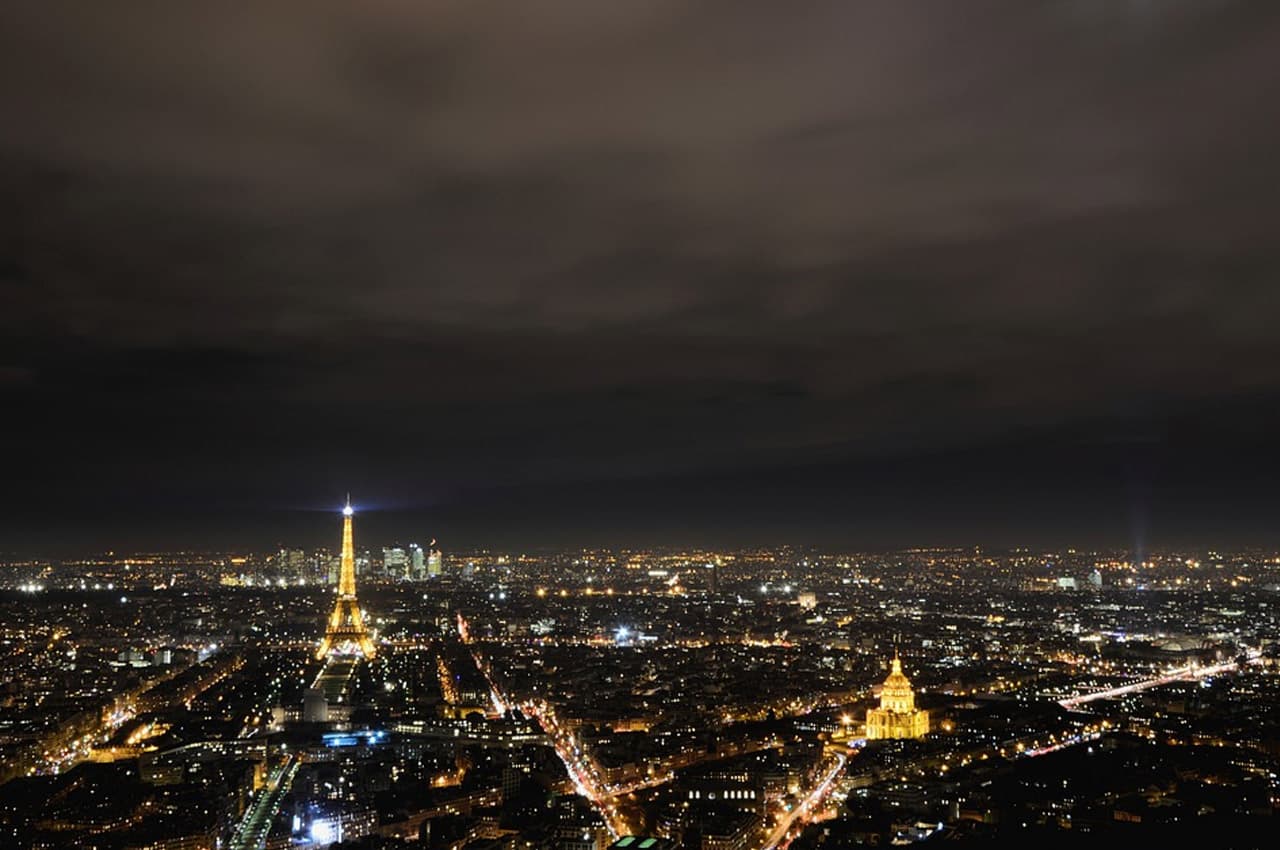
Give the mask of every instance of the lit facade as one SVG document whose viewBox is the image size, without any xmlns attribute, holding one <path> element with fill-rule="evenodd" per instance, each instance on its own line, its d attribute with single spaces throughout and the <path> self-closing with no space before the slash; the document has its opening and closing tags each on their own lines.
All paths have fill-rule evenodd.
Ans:
<svg viewBox="0 0 1280 850">
<path fill-rule="evenodd" d="M 928 712 L 914 707 L 914 692 L 908 679 L 902 671 L 900 659 L 896 651 L 891 663 L 891 670 L 882 687 L 879 708 L 868 709 L 866 721 L 866 738 L 871 740 L 878 739 L 898 739 L 921 738 L 929 731 Z"/>
</svg>

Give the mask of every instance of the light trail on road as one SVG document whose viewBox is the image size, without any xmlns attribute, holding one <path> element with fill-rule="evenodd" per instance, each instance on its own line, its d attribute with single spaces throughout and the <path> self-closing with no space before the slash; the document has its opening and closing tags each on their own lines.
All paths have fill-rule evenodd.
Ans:
<svg viewBox="0 0 1280 850">
<path fill-rule="evenodd" d="M 1162 676 L 1092 693 L 1064 699 L 1059 701 L 1059 705 L 1070 710 L 1075 710 L 1080 706 L 1096 700 L 1108 699 L 1148 689 L 1181 681 L 1192 681 L 1218 675 L 1238 669 L 1240 665 L 1234 661 L 1206 667 L 1192 665 L 1172 671 Z M 1249 664 L 1259 663 L 1261 655 L 1259 651 L 1251 651 L 1244 663 Z"/>
<path fill-rule="evenodd" d="M 583 747 L 567 730 L 563 731 L 549 706 L 531 701 L 518 703 L 505 694 L 491 673 L 488 665 L 473 647 L 472 657 L 478 669 L 489 685 L 494 706 L 501 710 L 517 706 L 527 715 L 537 720 L 565 767 L 568 775 L 578 793 L 585 797 L 597 808 L 612 836 L 616 838 L 627 832 L 626 819 L 619 813 L 614 798 L 619 792 L 610 791 L 600 777 L 597 769 L 587 756 Z M 468 624 L 460 612 L 457 617 L 459 633 L 465 644 L 470 645 Z"/>
<path fill-rule="evenodd" d="M 847 757 L 843 755 L 836 755 L 837 763 L 814 788 L 806 798 L 794 808 L 770 834 L 763 846 L 762 850 L 772 850 L 790 843 L 789 832 L 799 818 L 802 824 L 830 790 L 835 780 L 847 764 Z"/>
</svg>

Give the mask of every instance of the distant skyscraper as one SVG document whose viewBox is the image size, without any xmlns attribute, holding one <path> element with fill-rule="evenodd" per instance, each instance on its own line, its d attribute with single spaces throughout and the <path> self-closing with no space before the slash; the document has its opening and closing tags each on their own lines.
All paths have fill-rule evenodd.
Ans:
<svg viewBox="0 0 1280 850">
<path fill-rule="evenodd" d="M 409 559 L 404 549 L 400 547 L 383 548 L 383 562 L 384 574 L 389 577 L 404 578 L 408 573 Z"/>
<path fill-rule="evenodd" d="M 317 658 L 335 655 L 359 654 L 367 659 L 373 657 L 376 651 L 364 621 L 356 596 L 355 565 L 352 524 L 353 509 L 348 498 L 343 514 L 344 518 L 337 600 L 328 622 L 325 636 L 317 652 Z"/>
<path fill-rule="evenodd" d="M 305 576 L 308 582 L 324 583 L 328 579 L 330 584 L 336 582 L 336 569 L 332 579 L 329 581 L 329 564 L 332 559 L 326 549 L 320 549 L 313 552 L 309 557 L 306 569 Z"/>
<path fill-rule="evenodd" d="M 280 550 L 275 557 L 275 578 L 284 578 L 292 580 L 297 580 L 305 577 L 306 556 L 304 551 L 299 549 L 285 549 Z"/>
<path fill-rule="evenodd" d="M 409 577 L 415 580 L 423 580 L 425 572 L 425 558 L 423 550 L 418 544 L 412 544 L 410 548 L 410 568 Z"/>
<path fill-rule="evenodd" d="M 437 546 L 436 540 L 433 538 L 429 544 L 430 550 L 427 559 L 427 573 L 428 577 L 436 577 L 440 575 L 443 569 L 443 555 L 441 550 Z"/>
</svg>

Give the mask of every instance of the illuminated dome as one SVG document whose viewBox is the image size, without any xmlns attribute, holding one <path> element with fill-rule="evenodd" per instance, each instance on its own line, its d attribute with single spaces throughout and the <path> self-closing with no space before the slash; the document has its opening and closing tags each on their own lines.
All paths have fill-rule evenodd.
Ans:
<svg viewBox="0 0 1280 850">
<path fill-rule="evenodd" d="M 891 663 L 891 670 L 882 687 L 880 702 L 882 709 L 904 714 L 914 711 L 914 694 L 910 681 L 902 672 L 900 659 L 896 651 Z"/>
<path fill-rule="evenodd" d="M 922 738 L 928 731 L 928 712 L 915 708 L 913 690 L 909 680 L 902 671 L 900 659 L 896 651 L 891 663 L 891 670 L 882 687 L 880 697 L 880 707 L 871 709 L 867 713 L 865 732 L 867 739 L 889 739 Z"/>
</svg>

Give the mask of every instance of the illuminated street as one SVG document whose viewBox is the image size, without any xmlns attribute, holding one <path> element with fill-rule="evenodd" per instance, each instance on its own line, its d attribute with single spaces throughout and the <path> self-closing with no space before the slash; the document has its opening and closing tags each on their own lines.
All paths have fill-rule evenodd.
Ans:
<svg viewBox="0 0 1280 850">
<path fill-rule="evenodd" d="M 790 840 L 794 835 L 793 830 L 806 824 L 824 802 L 847 763 L 847 757 L 839 754 L 834 756 L 835 764 L 823 776 L 798 805 L 788 812 L 784 813 L 776 827 L 770 831 L 763 845 L 763 850 L 773 850 L 778 847 L 786 847 Z"/>
<path fill-rule="evenodd" d="M 1068 709 L 1076 709 L 1093 701 L 1110 699 L 1181 681 L 1199 681 L 1236 670 L 1241 666 L 1235 660 L 1209 666 L 1189 665 L 1160 676 L 1129 684 L 1061 700 L 1059 704 Z M 1260 653 L 1256 650 L 1248 650 L 1245 664 L 1256 664 L 1261 660 Z"/>
<path fill-rule="evenodd" d="M 265 844 L 269 830 L 278 812 L 281 801 L 288 792 L 299 766 L 294 756 L 286 756 L 283 762 L 272 770 L 264 786 L 256 797 L 235 831 L 229 846 L 232 850 L 260 850 Z"/>
</svg>

